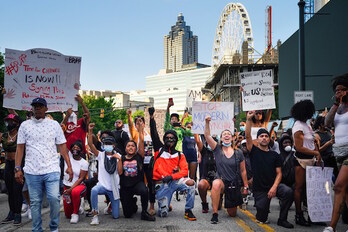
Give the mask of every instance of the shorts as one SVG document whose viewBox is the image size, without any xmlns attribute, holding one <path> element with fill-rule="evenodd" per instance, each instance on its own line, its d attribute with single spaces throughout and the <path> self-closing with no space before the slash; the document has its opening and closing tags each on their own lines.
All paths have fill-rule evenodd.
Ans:
<svg viewBox="0 0 348 232">
<path fill-rule="evenodd" d="M 343 166 L 348 166 L 348 156 L 344 156 L 346 157 L 336 157 L 337 165 L 338 169 L 339 169 Z"/>
<path fill-rule="evenodd" d="M 239 206 L 243 204 L 243 198 L 241 192 L 241 188 L 230 183 L 226 182 L 224 182 L 224 195 L 225 193 L 224 206 L 226 208 L 233 208 Z"/>
</svg>

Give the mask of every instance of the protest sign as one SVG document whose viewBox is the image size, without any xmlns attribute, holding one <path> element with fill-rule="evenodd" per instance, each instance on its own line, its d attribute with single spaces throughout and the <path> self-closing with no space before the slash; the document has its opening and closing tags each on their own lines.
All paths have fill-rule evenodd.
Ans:
<svg viewBox="0 0 348 232">
<path fill-rule="evenodd" d="M 273 109 L 276 107 L 275 102 L 275 98 L 273 84 L 273 70 L 261 70 L 263 71 L 247 72 L 240 73 L 240 77 L 241 85 L 243 89 L 242 94 L 242 101 L 243 111 L 258 110 L 269 109 Z"/>
<path fill-rule="evenodd" d="M 307 196 L 308 212 L 310 217 L 313 222 L 322 222 L 331 221 L 333 204 L 332 205 L 331 190 L 331 183 L 333 168 L 327 168 L 326 166 L 323 170 L 321 167 L 311 166 L 306 166 L 306 182 Z"/>
<path fill-rule="evenodd" d="M 159 134 L 159 138 L 162 140 L 164 133 L 164 126 L 165 120 L 166 110 L 162 109 L 156 109 L 154 114 L 154 118 L 156 122 L 156 126 L 158 134 Z M 148 112 L 148 108 L 146 108 L 144 112 L 145 126 L 145 130 L 147 130 L 150 134 L 150 116 Z"/>
<path fill-rule="evenodd" d="M 303 100 L 312 100 L 310 101 L 314 102 L 314 95 L 313 91 L 295 91 L 294 94 L 294 103 L 296 103 Z"/>
<path fill-rule="evenodd" d="M 234 115 L 234 102 L 203 102 L 194 101 L 192 104 L 192 123 L 193 121 L 192 129 L 192 133 L 200 134 L 204 134 L 205 120 L 206 116 L 211 116 L 210 129 L 211 135 L 218 134 L 219 136 L 221 132 L 226 129 L 230 130 L 233 134 L 234 130 L 234 123 L 233 119 Z"/>
<path fill-rule="evenodd" d="M 78 104 L 74 98 L 78 92 L 80 84 L 80 77 L 81 57 L 70 56 L 66 56 L 54 50 L 38 48 L 39 49 L 31 49 L 24 51 L 5 49 L 5 83 L 6 93 L 4 96 L 3 106 L 7 108 L 22 110 L 31 110 L 31 103 L 34 98 L 40 97 L 46 99 L 48 108 L 48 112 L 61 111 L 65 111 L 69 108 L 73 108 L 73 110 L 77 110 Z"/>
<path fill-rule="evenodd" d="M 200 88 L 196 88 L 194 89 L 187 89 L 186 102 L 186 107 L 188 108 L 192 108 L 192 102 L 195 101 L 202 101 L 202 92 Z"/>
</svg>

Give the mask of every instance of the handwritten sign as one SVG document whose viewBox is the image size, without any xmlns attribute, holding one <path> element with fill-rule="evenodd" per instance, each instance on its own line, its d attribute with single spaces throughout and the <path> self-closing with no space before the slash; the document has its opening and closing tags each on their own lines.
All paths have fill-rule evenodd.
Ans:
<svg viewBox="0 0 348 232">
<path fill-rule="evenodd" d="M 331 181 L 333 170 L 333 168 L 327 168 L 326 166 L 323 170 L 321 167 L 310 166 L 306 166 L 306 178 L 307 200 L 309 216 L 313 222 L 322 222 L 331 221 L 333 205 L 331 195 Z"/>
<path fill-rule="evenodd" d="M 313 91 L 295 91 L 294 94 L 294 103 L 296 103 L 303 100 L 312 100 L 310 101 L 314 102 L 314 95 Z"/>
<path fill-rule="evenodd" d="M 5 83 L 6 93 L 4 97 L 3 107 L 21 110 L 31 110 L 31 103 L 34 98 L 40 97 L 46 99 L 48 107 L 48 112 L 61 111 L 65 111 L 69 108 L 73 108 L 73 110 L 77 110 L 78 103 L 74 98 L 78 92 L 80 84 L 80 77 L 81 57 L 70 56 L 66 56 L 54 50 L 38 48 L 39 49 L 31 49 L 24 51 L 5 49 Z"/>
<path fill-rule="evenodd" d="M 159 134 L 159 138 L 162 140 L 164 133 L 164 126 L 166 110 L 162 109 L 156 109 L 154 114 L 154 118 L 156 122 L 156 126 L 158 134 Z M 150 116 L 148 112 L 148 108 L 146 108 L 144 112 L 145 126 L 145 130 L 147 130 L 150 134 Z"/>
<path fill-rule="evenodd" d="M 204 134 L 205 120 L 206 116 L 211 116 L 210 129 L 211 135 L 218 134 L 219 136 L 221 132 L 226 129 L 230 130 L 233 134 L 234 128 L 234 124 L 233 120 L 234 114 L 234 102 L 203 102 L 194 101 L 192 104 L 192 119 L 193 123 L 192 128 L 192 133 L 200 134 Z"/>
<path fill-rule="evenodd" d="M 202 101 L 202 92 L 200 88 L 195 88 L 197 89 L 187 89 L 186 106 L 186 107 L 191 108 L 192 106 L 192 102 L 195 101 Z"/>
<path fill-rule="evenodd" d="M 243 89 L 242 96 L 242 101 L 243 111 L 258 110 L 269 109 L 273 109 L 276 107 L 275 102 L 275 98 L 273 84 L 273 70 L 261 70 L 263 71 L 247 72 L 240 73 L 240 77 L 241 85 Z"/>
</svg>

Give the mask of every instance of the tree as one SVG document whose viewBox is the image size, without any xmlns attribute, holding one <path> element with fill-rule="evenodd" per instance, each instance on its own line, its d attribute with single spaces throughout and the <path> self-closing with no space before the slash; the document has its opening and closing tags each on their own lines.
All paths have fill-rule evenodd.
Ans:
<svg viewBox="0 0 348 232">
<path fill-rule="evenodd" d="M 94 133 L 97 133 L 98 129 L 102 131 L 107 129 L 112 130 L 115 128 L 114 124 L 117 119 L 122 119 L 125 123 L 127 118 L 126 110 L 124 109 L 119 109 L 115 110 L 114 107 L 114 102 L 112 98 L 107 99 L 104 97 L 100 97 L 96 98 L 93 96 L 83 96 L 84 103 L 85 103 L 90 112 L 90 122 L 92 122 L 96 124 Z M 83 111 L 81 106 L 79 104 L 79 112 L 78 116 L 79 118 L 83 116 Z M 100 113 L 103 108 L 104 112 L 104 117 L 102 118 L 100 117 Z"/>
</svg>

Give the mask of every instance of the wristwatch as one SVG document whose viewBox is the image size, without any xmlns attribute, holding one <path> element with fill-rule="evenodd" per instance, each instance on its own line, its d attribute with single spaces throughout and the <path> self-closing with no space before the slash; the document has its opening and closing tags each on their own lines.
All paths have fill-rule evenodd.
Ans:
<svg viewBox="0 0 348 232">
<path fill-rule="evenodd" d="M 20 171 L 22 171 L 22 170 L 21 166 L 15 166 L 14 171 L 16 173 Z"/>
</svg>

